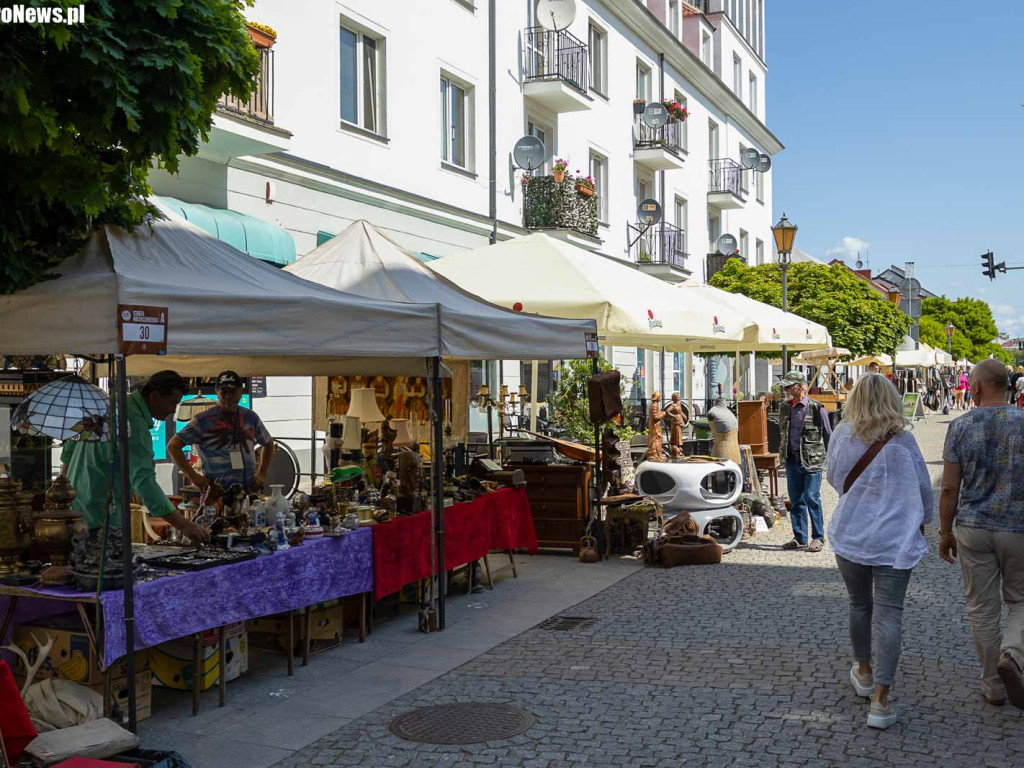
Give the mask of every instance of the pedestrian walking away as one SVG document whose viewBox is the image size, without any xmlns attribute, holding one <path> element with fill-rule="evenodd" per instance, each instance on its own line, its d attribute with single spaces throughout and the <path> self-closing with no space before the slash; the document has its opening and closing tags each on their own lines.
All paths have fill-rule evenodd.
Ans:
<svg viewBox="0 0 1024 768">
<path fill-rule="evenodd" d="M 954 407 L 959 410 L 963 410 L 965 405 L 965 397 L 968 386 L 968 378 L 963 368 L 959 368 L 954 375 L 955 379 L 954 388 Z"/>
<path fill-rule="evenodd" d="M 928 469 L 915 439 L 907 429 L 899 393 L 891 382 L 877 373 L 861 377 L 848 397 L 843 420 L 831 440 L 827 456 L 826 478 L 841 495 L 829 528 L 829 537 L 849 598 L 849 631 L 855 661 L 848 676 L 858 696 L 872 697 L 866 725 L 884 730 L 896 722 L 897 715 L 889 699 L 901 651 L 903 606 L 912 570 L 928 551 L 922 529 L 932 519 L 933 497 Z"/>
<path fill-rule="evenodd" d="M 944 466 L 940 504 L 939 556 L 953 564 L 958 556 L 963 573 L 967 610 L 978 658 L 982 666 L 981 694 L 991 704 L 1001 704 L 1008 698 L 1013 705 L 1024 710 L 1024 508 L 1024 412 L 1005 403 L 1007 376 L 1002 364 L 990 358 L 973 367 L 970 383 L 978 408 L 954 421 L 948 430 L 944 450 Z M 1003 603 L 1008 611 L 1005 629 L 999 631 Z"/>
<path fill-rule="evenodd" d="M 787 488 L 791 506 L 790 516 L 794 538 L 782 547 L 785 549 L 797 549 L 807 546 L 809 552 L 819 552 L 823 549 L 825 533 L 820 488 L 831 431 L 829 415 L 823 405 L 807 397 L 807 379 L 801 371 L 791 371 L 783 377 L 780 383 L 788 397 L 780 406 L 781 451 L 786 469 Z M 808 538 L 807 522 L 810 517 L 810 542 Z"/>
</svg>

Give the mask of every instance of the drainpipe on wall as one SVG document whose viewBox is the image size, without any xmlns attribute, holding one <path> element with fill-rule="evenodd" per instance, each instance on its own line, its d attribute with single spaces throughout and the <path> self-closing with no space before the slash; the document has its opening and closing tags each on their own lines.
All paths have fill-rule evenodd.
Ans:
<svg viewBox="0 0 1024 768">
<path fill-rule="evenodd" d="M 496 0 L 489 0 L 488 42 L 489 52 L 489 174 L 489 215 L 492 221 L 492 228 L 490 236 L 490 244 L 495 244 L 497 240 L 498 219 L 497 214 L 497 181 L 496 177 L 497 167 L 496 124 Z"/>
<path fill-rule="evenodd" d="M 660 353 L 660 390 L 663 403 L 667 401 L 666 390 L 666 376 L 665 372 L 666 362 L 666 349 L 662 345 Z M 659 194 L 662 213 L 662 225 L 664 225 L 666 215 L 665 198 L 665 171 L 661 170 L 659 174 Z M 659 53 L 659 100 L 664 102 L 665 94 L 664 53 Z M 658 248 L 664 248 L 664 240 L 663 238 L 654 246 Z"/>
</svg>

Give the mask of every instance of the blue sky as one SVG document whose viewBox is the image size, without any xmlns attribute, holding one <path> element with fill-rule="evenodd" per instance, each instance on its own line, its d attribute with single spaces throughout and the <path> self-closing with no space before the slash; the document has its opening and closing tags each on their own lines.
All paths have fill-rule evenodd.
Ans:
<svg viewBox="0 0 1024 768">
<path fill-rule="evenodd" d="M 922 285 L 936 293 L 988 300 L 1002 331 L 1024 335 L 1024 270 L 999 275 L 993 283 L 982 276 L 980 254 L 989 249 L 1008 264 L 1024 265 L 1024 3 L 1014 0 L 993 0 L 980 3 L 916 0 L 841 2 L 837 0 L 770 0 L 766 3 L 767 95 L 767 123 L 787 148 L 774 159 L 773 187 L 775 218 L 783 211 L 799 226 L 796 246 L 821 259 L 842 258 L 852 266 L 858 249 L 870 250 L 870 267 L 876 271 L 913 260 Z"/>
</svg>

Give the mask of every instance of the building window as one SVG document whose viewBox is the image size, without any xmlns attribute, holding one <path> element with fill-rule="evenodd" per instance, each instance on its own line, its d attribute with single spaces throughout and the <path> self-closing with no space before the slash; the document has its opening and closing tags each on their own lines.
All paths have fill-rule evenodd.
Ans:
<svg viewBox="0 0 1024 768">
<path fill-rule="evenodd" d="M 733 88 L 736 95 L 742 100 L 742 62 L 739 56 L 734 53 L 733 56 Z"/>
<path fill-rule="evenodd" d="M 636 94 L 635 98 L 647 102 L 651 101 L 651 69 L 638 60 L 636 66 Z"/>
<path fill-rule="evenodd" d="M 637 176 L 636 181 L 636 199 L 637 207 L 643 201 L 653 196 L 653 183 L 651 179 Z"/>
<path fill-rule="evenodd" d="M 747 231 L 741 229 L 739 236 L 739 256 L 745 260 L 749 261 L 749 253 L 748 249 L 749 243 L 749 237 Z"/>
<path fill-rule="evenodd" d="M 716 247 L 717 241 L 721 234 L 721 221 L 720 212 L 716 209 L 714 209 L 709 206 L 708 211 L 708 230 L 710 250 L 714 251 Z"/>
<path fill-rule="evenodd" d="M 598 217 L 600 222 L 607 223 L 608 219 L 607 184 L 607 158 L 591 150 L 589 157 L 589 175 L 593 178 L 598 208 Z"/>
<path fill-rule="evenodd" d="M 711 49 L 712 41 L 710 34 L 705 31 L 702 33 L 701 50 L 701 60 L 707 67 L 711 68 L 712 53 Z"/>
<path fill-rule="evenodd" d="M 740 185 L 741 191 L 745 194 L 748 190 L 748 175 L 756 172 L 755 171 L 744 169 L 740 171 Z M 739 149 L 740 157 L 741 157 L 746 148 L 743 144 L 739 144 Z"/>
<path fill-rule="evenodd" d="M 636 389 L 635 396 L 640 399 L 645 397 L 646 368 L 645 367 L 645 350 L 641 348 L 636 348 L 636 365 L 634 377 L 636 384 Z"/>
<path fill-rule="evenodd" d="M 764 202 L 764 173 L 758 171 L 754 172 L 755 192 L 757 201 L 763 204 Z"/>
<path fill-rule="evenodd" d="M 718 125 L 713 120 L 709 120 L 709 143 L 708 147 L 709 153 L 709 159 L 719 159 L 719 134 Z"/>
<path fill-rule="evenodd" d="M 680 17 L 679 4 L 678 0 L 670 0 L 668 13 L 669 15 L 669 28 L 675 38 L 678 39 L 680 31 L 679 26 Z"/>
<path fill-rule="evenodd" d="M 467 89 L 456 83 L 443 74 L 440 79 L 441 125 L 441 157 L 445 163 L 462 168 L 468 168 L 469 124 Z"/>
<path fill-rule="evenodd" d="M 684 120 L 678 127 L 678 140 L 679 150 L 688 151 L 688 120 Z M 675 91 L 674 98 L 683 109 L 688 109 L 688 105 L 687 100 L 679 91 Z"/>
<path fill-rule="evenodd" d="M 673 387 L 673 392 L 678 392 L 682 395 L 681 389 L 682 385 L 682 353 L 672 353 Z"/>
<path fill-rule="evenodd" d="M 674 220 L 675 226 L 684 231 L 687 231 L 687 218 L 688 214 L 687 207 L 687 201 L 680 197 L 676 197 L 674 203 Z"/>
<path fill-rule="evenodd" d="M 528 118 L 527 123 L 527 134 L 540 140 L 544 145 L 546 152 L 546 156 L 543 165 L 539 168 L 534 170 L 533 175 L 549 175 L 551 167 L 550 161 L 553 155 L 553 130 L 548 126 L 539 122 L 532 118 Z"/>
<path fill-rule="evenodd" d="M 385 134 L 383 87 L 384 79 L 384 39 L 373 37 L 362 31 L 342 25 L 340 29 L 340 117 L 342 121 L 381 135 Z"/>
<path fill-rule="evenodd" d="M 749 80 L 748 87 L 749 91 L 748 96 L 748 102 L 750 110 L 756 115 L 758 110 L 758 81 L 756 76 L 752 71 L 749 75 Z"/>
<path fill-rule="evenodd" d="M 595 25 L 590 23 L 589 30 L 589 45 L 591 61 L 591 87 L 596 91 L 602 94 L 607 94 L 606 72 L 607 68 L 607 40 L 606 33 Z"/>
<path fill-rule="evenodd" d="M 761 239 L 757 239 L 755 247 L 756 251 L 756 265 L 764 265 L 764 243 Z"/>
</svg>

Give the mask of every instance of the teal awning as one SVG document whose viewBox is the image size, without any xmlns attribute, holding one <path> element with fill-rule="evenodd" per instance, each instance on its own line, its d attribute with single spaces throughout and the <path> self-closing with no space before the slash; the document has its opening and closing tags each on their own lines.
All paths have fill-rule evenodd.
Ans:
<svg viewBox="0 0 1024 768">
<path fill-rule="evenodd" d="M 292 236 L 283 229 L 258 218 L 223 209 L 214 208 L 200 204 L 184 202 L 175 198 L 162 196 L 157 198 L 161 203 L 202 229 L 239 250 L 262 260 L 281 266 L 293 263 L 296 259 L 296 249 Z"/>
</svg>

